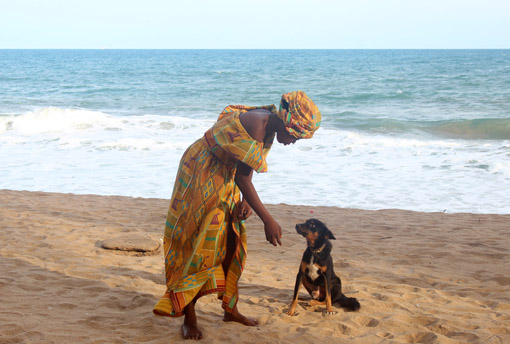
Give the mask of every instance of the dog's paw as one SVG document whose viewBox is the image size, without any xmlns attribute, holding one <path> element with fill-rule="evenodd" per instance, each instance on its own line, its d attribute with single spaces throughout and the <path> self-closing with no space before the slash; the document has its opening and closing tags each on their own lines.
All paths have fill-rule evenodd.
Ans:
<svg viewBox="0 0 510 344">
<path fill-rule="evenodd" d="M 287 311 L 285 314 L 288 316 L 293 317 L 291 316 L 296 316 L 300 313 L 294 311 L 290 312 L 292 311 Z"/>
</svg>

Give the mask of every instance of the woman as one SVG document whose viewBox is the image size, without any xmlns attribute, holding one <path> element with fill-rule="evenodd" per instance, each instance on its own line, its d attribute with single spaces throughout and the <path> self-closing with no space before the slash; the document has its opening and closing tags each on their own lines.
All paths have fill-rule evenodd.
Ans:
<svg viewBox="0 0 510 344">
<path fill-rule="evenodd" d="M 235 321 L 248 326 L 256 326 L 257 322 L 242 315 L 237 311 L 238 291 L 237 284 L 243 269 L 246 255 L 246 233 L 244 222 L 254 210 L 263 222 L 266 238 L 272 245 L 281 245 L 282 229 L 263 205 L 252 183 L 253 170 L 260 172 L 267 172 L 266 157 L 275 137 L 280 143 L 287 145 L 303 138 L 311 138 L 320 125 L 321 115 L 314 103 L 301 91 L 283 94 L 279 112 L 274 105 L 255 107 L 236 105 L 225 108 L 212 128 L 207 131 L 204 136 L 189 147 L 181 159 L 167 218 L 164 239 L 165 267 L 167 291 L 154 308 L 154 314 L 169 316 L 185 316 L 182 328 L 184 337 L 190 339 L 201 339 L 203 333 L 198 329 L 194 306 L 198 298 L 206 294 L 216 292 L 223 301 L 224 321 Z"/>
</svg>

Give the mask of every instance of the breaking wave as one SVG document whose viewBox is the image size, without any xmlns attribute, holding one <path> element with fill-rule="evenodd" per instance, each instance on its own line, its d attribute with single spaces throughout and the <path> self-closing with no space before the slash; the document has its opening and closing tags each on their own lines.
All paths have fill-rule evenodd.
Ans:
<svg viewBox="0 0 510 344">
<path fill-rule="evenodd" d="M 369 119 L 364 119 L 357 117 L 351 117 L 349 118 L 338 118 L 331 121 L 337 129 L 352 130 L 381 134 L 393 135 L 404 134 L 412 134 L 423 135 L 423 133 L 443 138 L 470 140 L 510 140 L 510 119 L 506 118 L 487 118 L 481 119 L 459 120 L 427 121 L 407 121 L 381 118 Z"/>
</svg>

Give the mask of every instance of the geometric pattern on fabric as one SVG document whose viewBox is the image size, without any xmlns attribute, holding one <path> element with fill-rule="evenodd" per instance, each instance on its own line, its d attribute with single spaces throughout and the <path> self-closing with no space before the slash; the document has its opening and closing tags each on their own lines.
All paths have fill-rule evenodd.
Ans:
<svg viewBox="0 0 510 344">
<path fill-rule="evenodd" d="M 233 224 L 233 229 L 240 243 L 236 247 L 232 261 L 229 268 L 226 280 L 226 288 L 225 292 L 222 296 L 222 308 L 230 312 L 236 306 L 238 299 L 238 282 L 244 268 L 247 252 L 247 235 L 244 223 L 237 222 Z"/>
<path fill-rule="evenodd" d="M 293 137 L 300 139 L 308 139 L 312 137 L 314 133 L 321 125 L 321 113 L 313 101 L 302 91 L 294 91 L 282 95 L 278 116 L 284 123 L 286 129 Z M 288 110 L 285 109 L 284 103 L 286 103 Z"/>
<path fill-rule="evenodd" d="M 154 313 L 169 316 L 181 316 L 185 306 L 195 298 L 211 293 L 216 292 L 223 298 L 223 308 L 230 312 L 235 306 L 238 299 L 238 281 L 243 270 L 247 252 L 245 223 L 234 221 L 233 216 L 237 204 L 240 200 L 240 193 L 234 182 L 237 161 L 243 161 L 259 173 L 267 170 L 266 157 L 274 138 L 274 135 L 262 143 L 255 140 L 248 134 L 240 122 L 239 115 L 252 109 L 266 108 L 275 113 L 275 106 L 257 107 L 229 106 L 221 113 L 218 121 L 202 138 L 194 142 L 185 152 L 180 162 L 168 211 L 164 235 L 165 272 L 167 291 L 154 308 Z M 236 236 L 236 246 L 226 277 L 222 265 L 226 253 L 226 237 L 229 227 Z"/>
<path fill-rule="evenodd" d="M 209 130 L 204 135 L 207 142 L 212 153 L 221 160 L 227 162 L 230 160 L 237 161 L 241 161 L 260 173 L 267 172 L 267 167 L 266 158 L 274 139 L 274 135 L 266 139 L 264 143 L 254 140 L 246 131 L 239 119 L 239 115 L 245 112 L 256 109 L 265 109 L 270 111 L 275 114 L 277 113 L 275 105 L 270 105 L 258 107 L 253 107 L 241 105 L 230 105 L 224 109 L 220 115 L 216 124 Z"/>
</svg>

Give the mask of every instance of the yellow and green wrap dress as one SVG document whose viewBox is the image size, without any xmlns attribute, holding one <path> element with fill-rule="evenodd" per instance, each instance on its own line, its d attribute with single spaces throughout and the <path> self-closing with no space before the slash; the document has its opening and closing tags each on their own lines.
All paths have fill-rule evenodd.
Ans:
<svg viewBox="0 0 510 344">
<path fill-rule="evenodd" d="M 180 162 L 167 217 L 164 238 L 165 271 L 167 291 L 154 308 L 154 313 L 166 316 L 181 316 L 185 307 L 196 297 L 215 292 L 222 298 L 224 310 L 231 311 L 236 306 L 238 299 L 238 282 L 244 266 L 247 250 L 246 230 L 243 221 L 235 221 L 236 206 L 240 200 L 240 192 L 234 181 L 237 164 L 240 160 L 258 172 L 267 172 L 266 157 L 274 139 L 274 134 L 263 142 L 256 141 L 246 132 L 239 119 L 240 114 L 255 109 L 266 109 L 276 114 L 276 109 L 274 105 L 255 107 L 232 105 L 224 109 L 217 121 L 204 135 L 187 149 Z M 221 264 L 226 256 L 227 232 L 229 228 L 236 237 L 235 249 L 226 277 Z"/>
</svg>

